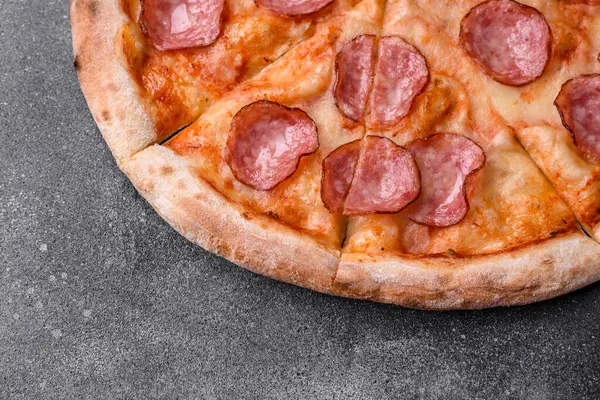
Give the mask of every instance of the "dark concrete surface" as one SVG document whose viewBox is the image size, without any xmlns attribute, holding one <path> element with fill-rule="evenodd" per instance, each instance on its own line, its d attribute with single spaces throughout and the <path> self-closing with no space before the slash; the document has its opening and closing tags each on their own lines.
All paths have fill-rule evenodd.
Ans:
<svg viewBox="0 0 600 400">
<path fill-rule="evenodd" d="M 533 306 L 475 312 L 432 313 L 330 297 L 257 276 L 208 253 L 184 240 L 156 215 L 117 168 L 88 111 L 72 69 L 67 0 L 0 0 L 0 399 L 384 399 L 388 398 L 571 399 L 600 398 L 600 288 L 597 284 L 574 294 Z"/>
</svg>

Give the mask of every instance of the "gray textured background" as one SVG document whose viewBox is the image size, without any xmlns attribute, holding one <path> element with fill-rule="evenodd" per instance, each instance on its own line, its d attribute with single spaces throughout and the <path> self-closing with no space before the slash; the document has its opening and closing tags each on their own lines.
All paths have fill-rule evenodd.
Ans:
<svg viewBox="0 0 600 400">
<path fill-rule="evenodd" d="M 102 398 L 111 399 L 187 398 L 230 399 L 365 398 L 477 398 L 566 399 L 600 398 L 600 286 L 596 285 L 574 294 L 533 306 L 477 312 L 429 313 L 326 296 L 256 276 L 186 242 L 155 214 L 116 167 L 89 114 L 72 68 L 67 0 L 0 0 L 0 398 L 49 399 Z"/>
</svg>

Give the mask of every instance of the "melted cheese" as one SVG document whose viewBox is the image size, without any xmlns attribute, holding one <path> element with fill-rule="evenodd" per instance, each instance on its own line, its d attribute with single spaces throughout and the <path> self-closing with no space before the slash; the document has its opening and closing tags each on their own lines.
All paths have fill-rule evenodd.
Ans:
<svg viewBox="0 0 600 400">
<path fill-rule="evenodd" d="M 427 91 L 417 98 L 409 116 L 395 127 L 385 130 L 369 130 L 367 134 L 388 136 L 400 144 L 438 132 L 450 132 L 465 135 L 483 147 L 487 158 L 485 167 L 467 187 L 471 206 L 466 218 L 457 225 L 446 228 L 431 228 L 411 222 L 403 213 L 390 216 L 368 216 L 351 219 L 345 251 L 381 256 L 395 254 L 444 254 L 468 256 L 493 253 L 539 241 L 559 233 L 576 229 L 573 214 L 517 141 L 512 128 L 511 115 L 527 116 L 532 119 L 547 118 L 547 107 L 533 104 L 526 114 L 520 113 L 523 89 L 516 89 L 496 83 L 469 59 L 459 46 L 460 23 L 463 16 L 480 1 L 459 1 L 450 3 L 439 0 L 388 0 L 382 35 L 398 35 L 417 47 L 427 60 L 432 77 Z M 553 90 L 542 85 L 539 90 Z"/>
<path fill-rule="evenodd" d="M 335 67 L 336 56 L 343 46 L 357 36 L 363 34 L 377 34 L 383 11 L 383 0 L 365 0 L 348 14 L 335 18 L 329 23 L 319 28 L 314 37 L 297 46 L 280 59 L 226 95 L 200 117 L 196 122 L 172 139 L 167 145 L 188 160 L 198 174 L 228 198 L 259 214 L 267 215 L 324 243 L 340 248 L 345 231 L 345 222 L 338 216 L 330 213 L 321 201 L 320 194 L 322 161 L 331 151 L 344 144 L 360 138 L 364 135 L 364 126 L 347 120 L 337 109 L 333 96 L 336 72 Z M 319 136 L 319 150 L 314 154 L 302 158 L 295 173 L 271 191 L 261 192 L 244 185 L 235 179 L 227 163 L 225 150 L 232 118 L 245 105 L 264 99 L 277 102 L 286 106 L 301 108 L 316 122 Z"/>
<path fill-rule="evenodd" d="M 336 2 L 336 6 L 305 18 L 294 19 L 280 16 L 257 7 L 253 0 L 227 0 L 223 24 L 224 30 L 215 44 L 206 47 L 164 52 L 155 50 L 142 34 L 136 22 L 139 11 L 139 0 L 123 0 L 123 6 L 132 21 L 126 27 L 128 37 L 123 41 L 124 34 L 119 35 L 119 45 L 125 55 L 127 66 L 139 84 L 142 97 L 147 100 L 149 112 L 155 122 L 159 141 L 198 118 L 210 105 L 241 82 L 250 78 L 287 52 L 296 44 L 312 35 L 314 25 L 350 8 L 358 0 L 342 0 Z"/>
<path fill-rule="evenodd" d="M 366 216 L 353 219 L 348 232 L 348 238 L 345 251 L 374 255 L 397 254 L 457 254 L 466 256 L 493 253 L 539 240 L 573 228 L 574 220 L 569 210 L 509 132 L 505 131 L 497 135 L 485 149 L 487 159 L 485 168 L 477 175 L 477 181 L 469 187 L 471 208 L 465 219 L 455 226 L 444 228 L 431 228 L 410 222 L 404 213 L 390 216 Z"/>
</svg>

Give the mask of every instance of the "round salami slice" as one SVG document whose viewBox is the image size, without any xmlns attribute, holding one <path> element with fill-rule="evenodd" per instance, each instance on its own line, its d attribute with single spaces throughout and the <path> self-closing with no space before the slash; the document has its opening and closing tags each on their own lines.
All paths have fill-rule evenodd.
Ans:
<svg viewBox="0 0 600 400">
<path fill-rule="evenodd" d="M 561 116 L 563 124 L 569 131 L 573 137 L 576 144 L 583 151 L 599 159 L 600 159 L 600 74 L 584 75 L 568 81 L 563 85 L 560 93 L 556 99 L 555 104 Z"/>
<path fill-rule="evenodd" d="M 363 35 L 354 39 L 344 47 L 337 57 L 337 80 L 335 90 L 336 103 L 341 112 L 347 117 L 355 121 L 362 121 L 369 93 L 371 89 L 374 64 L 374 55 L 376 38 L 372 35 Z"/>
<path fill-rule="evenodd" d="M 370 136 L 364 140 L 362 151 L 357 164 L 354 177 L 344 205 L 344 215 L 356 215 L 380 213 L 395 213 L 400 211 L 417 198 L 420 192 L 420 180 L 418 167 L 409 151 L 384 137 Z"/>
<path fill-rule="evenodd" d="M 408 217 L 418 223 L 434 227 L 445 227 L 457 224 L 464 219 L 469 209 L 466 193 L 465 182 L 467 177 L 482 168 L 485 162 L 485 155 L 482 149 L 468 138 L 453 134 L 436 134 L 427 138 L 414 141 L 408 147 L 419 167 L 422 181 L 422 192 L 419 198 L 408 210 Z"/>
<path fill-rule="evenodd" d="M 160 50 L 168 50 L 210 45 L 218 38 L 221 28 L 221 17 L 224 7 L 225 0 L 142 0 L 142 9 L 139 20 L 143 30 L 150 39 L 154 46 Z"/>
<path fill-rule="evenodd" d="M 333 2 L 335 0 L 255 0 L 258 5 L 280 15 L 295 16 L 304 15 L 316 12 Z"/>
<path fill-rule="evenodd" d="M 288 108 L 277 103 L 266 101 L 259 101 L 242 108 L 234 117 L 231 124 L 231 129 L 227 144 L 228 154 L 227 161 L 235 177 L 241 182 L 258 190 L 265 191 L 273 188 L 288 178 L 296 171 L 301 157 L 316 151 L 319 146 L 317 128 L 313 120 L 302 110 Z"/>
<path fill-rule="evenodd" d="M 534 8 L 509 0 L 492 0 L 483 3 L 472 9 L 462 21 L 460 39 L 461 45 L 469 57 L 482 68 L 485 73 L 497 81 L 506 85 L 517 86 L 528 84 L 542 75 L 550 58 L 552 41 L 550 28 L 542 14 Z"/>
<path fill-rule="evenodd" d="M 360 151 L 360 139 L 337 148 L 324 159 L 323 166 L 321 192 L 321 198 L 327 209 L 333 212 L 339 212 L 348 193 L 354 174 Z"/>
<path fill-rule="evenodd" d="M 393 36 L 387 36 L 380 39 L 378 59 L 375 71 L 374 84 L 371 95 L 369 117 L 369 125 L 388 125 L 396 123 L 408 114 L 416 96 L 424 90 L 429 80 L 429 72 L 425 58 L 419 53 L 417 49 L 400 38 Z"/>
</svg>

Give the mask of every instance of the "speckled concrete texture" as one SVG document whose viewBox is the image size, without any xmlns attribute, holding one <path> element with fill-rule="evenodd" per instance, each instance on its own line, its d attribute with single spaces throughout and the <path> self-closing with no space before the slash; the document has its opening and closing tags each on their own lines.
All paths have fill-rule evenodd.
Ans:
<svg viewBox="0 0 600 400">
<path fill-rule="evenodd" d="M 156 215 L 117 168 L 88 111 L 73 72 L 67 0 L 0 0 L 0 317 L 0 399 L 476 399 L 600 399 L 600 286 L 596 285 L 574 294 L 533 306 L 477 312 L 430 313 L 330 297 L 257 276 L 189 244 Z"/>
</svg>

